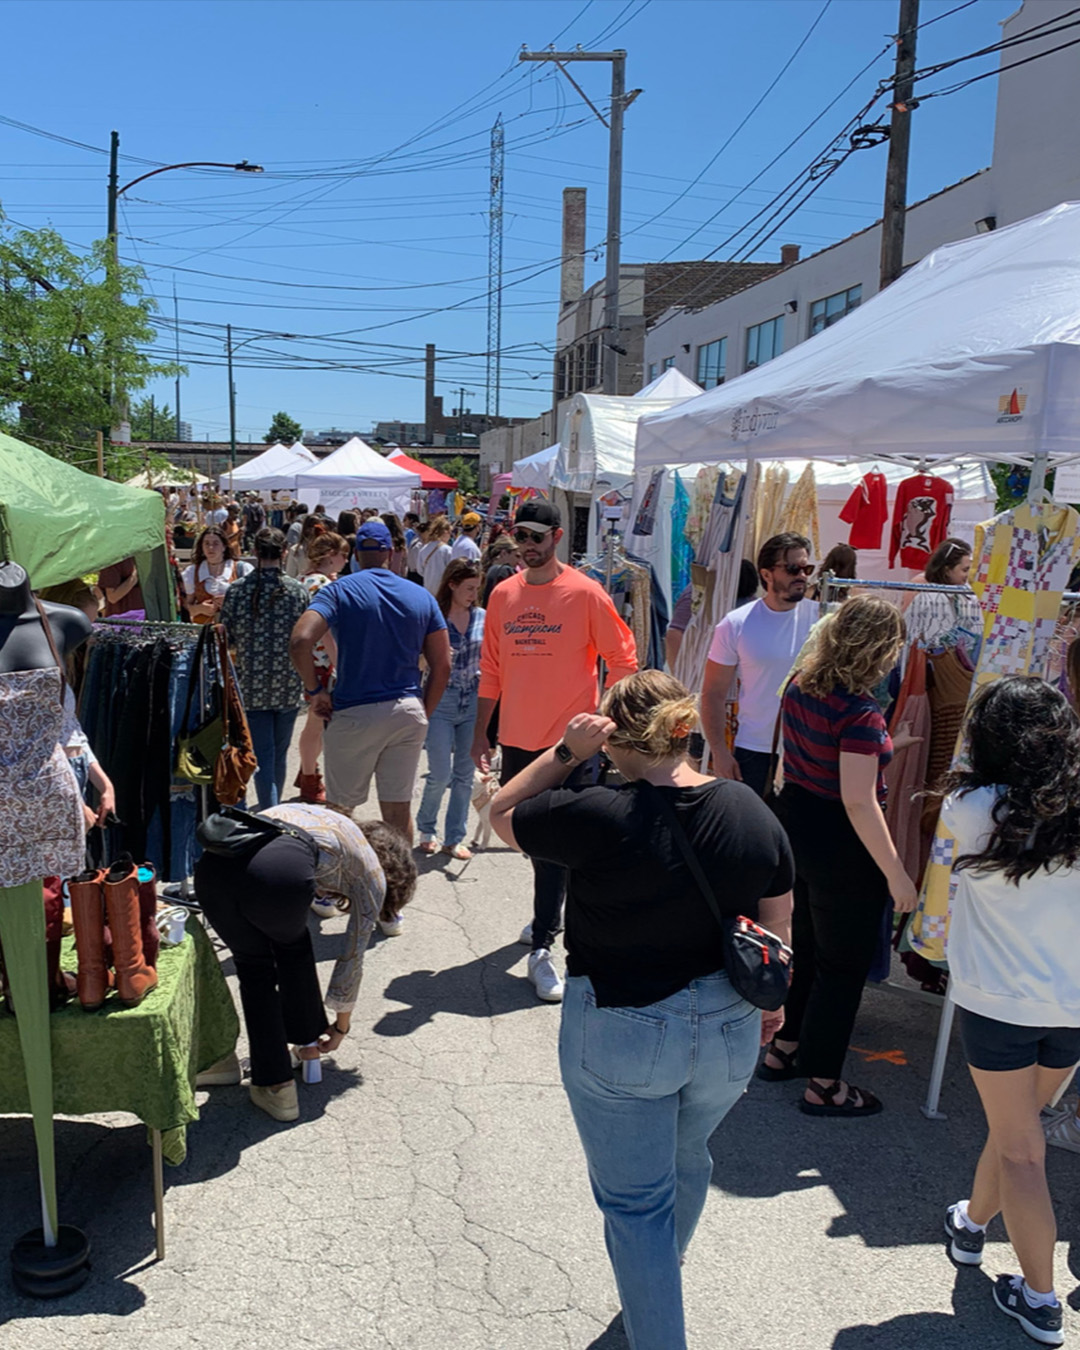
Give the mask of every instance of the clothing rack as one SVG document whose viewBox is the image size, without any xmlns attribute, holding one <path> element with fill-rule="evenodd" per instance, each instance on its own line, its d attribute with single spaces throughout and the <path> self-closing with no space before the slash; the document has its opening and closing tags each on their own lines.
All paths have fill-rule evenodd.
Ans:
<svg viewBox="0 0 1080 1350">
<path fill-rule="evenodd" d="M 940 1099 L 956 1007 L 947 989 L 943 999 L 935 1048 L 926 1100 L 920 1108 L 923 1115 L 929 1120 L 946 1120 L 946 1115 L 939 1110 Z M 854 587 L 919 593 L 972 594 L 971 587 L 940 584 L 835 578 L 831 573 L 826 573 L 822 579 L 822 603 L 828 602 L 830 588 L 842 589 Z M 925 1001 L 936 996 L 895 984 L 887 978 L 875 987 L 903 998 Z M 1062 597 L 1062 604 L 1080 602 L 1080 592 L 1065 592 Z"/>
<path fill-rule="evenodd" d="M 122 616 L 100 617 L 94 621 L 94 628 L 100 633 L 130 633 L 136 635 L 144 633 L 148 636 L 166 636 L 189 639 L 193 642 L 197 641 L 201 630 L 199 625 L 177 622 L 126 619 Z"/>
</svg>

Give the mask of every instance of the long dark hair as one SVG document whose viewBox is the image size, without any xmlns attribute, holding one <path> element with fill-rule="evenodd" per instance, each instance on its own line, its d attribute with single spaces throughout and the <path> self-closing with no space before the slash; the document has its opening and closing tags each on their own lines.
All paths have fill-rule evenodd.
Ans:
<svg viewBox="0 0 1080 1350">
<path fill-rule="evenodd" d="M 480 572 L 478 564 L 466 559 L 454 559 L 446 567 L 435 597 L 438 605 L 444 617 L 448 617 L 453 598 L 453 588 L 466 580 L 479 578 Z"/>
<path fill-rule="evenodd" d="M 224 556 L 226 561 L 230 560 L 235 561 L 239 555 L 237 544 L 228 538 L 222 526 L 218 525 L 207 525 L 198 535 L 195 542 L 192 555 L 192 563 L 197 571 L 199 565 L 206 561 L 203 549 L 203 542 L 207 535 L 214 535 L 220 539 L 224 547 Z"/>
<path fill-rule="evenodd" d="M 256 583 L 252 603 L 252 613 L 258 616 L 261 592 L 264 586 L 270 589 L 272 602 L 276 602 L 285 589 L 280 566 L 285 550 L 285 536 L 281 531 L 273 527 L 264 527 L 254 535 L 254 555 L 259 562 L 278 562 L 278 567 L 274 569 L 260 569 L 256 574 Z M 262 580 L 267 574 L 273 579 L 268 582 Z"/>
<path fill-rule="evenodd" d="M 400 551 L 406 549 L 406 540 L 401 523 L 397 515 L 393 513 L 382 513 L 380 518 L 390 532 L 394 551 Z"/>
<path fill-rule="evenodd" d="M 1013 676 L 1000 679 L 982 689 L 973 700 L 965 726 L 971 768 L 952 771 L 944 780 L 942 790 L 964 793 L 989 785 L 1001 789 L 992 811 L 993 829 L 983 852 L 963 855 L 954 865 L 956 870 L 1001 871 L 1015 884 L 1045 868 L 1076 866 L 1080 858 L 1080 721 L 1063 694 L 1037 676 Z"/>
<path fill-rule="evenodd" d="M 972 554 L 972 545 L 961 539 L 949 536 L 930 555 L 924 573 L 927 583 L 938 585 L 947 584 L 947 573 L 960 563 L 964 558 Z"/>
</svg>

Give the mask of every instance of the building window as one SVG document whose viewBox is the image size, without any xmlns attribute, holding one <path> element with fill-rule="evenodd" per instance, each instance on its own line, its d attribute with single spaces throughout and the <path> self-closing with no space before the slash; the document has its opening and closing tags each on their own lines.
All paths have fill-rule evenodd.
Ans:
<svg viewBox="0 0 1080 1350">
<path fill-rule="evenodd" d="M 829 327 L 854 309 L 858 308 L 861 302 L 861 284 L 822 299 L 817 300 L 812 303 L 810 315 L 810 336 L 814 335 Z"/>
<path fill-rule="evenodd" d="M 673 355 L 663 358 L 663 370 L 665 371 L 675 366 L 675 356 Z"/>
<path fill-rule="evenodd" d="M 658 373 L 657 364 L 654 362 L 648 364 L 648 371 L 647 382 L 650 383 L 656 379 Z"/>
<path fill-rule="evenodd" d="M 585 385 L 587 389 L 595 388 L 598 383 L 599 343 L 598 339 L 593 339 L 588 346 L 587 364 Z"/>
<path fill-rule="evenodd" d="M 697 347 L 697 383 L 707 390 L 722 384 L 725 380 L 726 368 L 726 337 Z"/>
<path fill-rule="evenodd" d="M 750 370 L 768 361 L 781 354 L 783 350 L 783 315 L 751 327 L 747 330 L 745 370 Z"/>
<path fill-rule="evenodd" d="M 560 400 L 569 396 L 568 382 L 568 363 L 566 357 L 559 357 L 557 363 L 557 396 Z"/>
</svg>

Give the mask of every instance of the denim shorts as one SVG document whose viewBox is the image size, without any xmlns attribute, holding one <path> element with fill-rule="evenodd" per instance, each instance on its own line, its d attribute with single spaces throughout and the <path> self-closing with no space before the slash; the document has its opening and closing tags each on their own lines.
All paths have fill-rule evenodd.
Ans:
<svg viewBox="0 0 1080 1350">
<path fill-rule="evenodd" d="M 1052 1069 L 1066 1069 L 1080 1063 L 1080 1027 L 1030 1027 L 1001 1022 L 958 1007 L 957 1012 L 964 1055 L 970 1067 L 984 1071 L 1004 1072 L 1027 1068 L 1036 1065 Z"/>
</svg>

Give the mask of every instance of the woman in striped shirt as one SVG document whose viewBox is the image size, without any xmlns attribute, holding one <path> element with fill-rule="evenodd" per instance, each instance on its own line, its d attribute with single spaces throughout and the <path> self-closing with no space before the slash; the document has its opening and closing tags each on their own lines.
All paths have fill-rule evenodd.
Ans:
<svg viewBox="0 0 1080 1350">
<path fill-rule="evenodd" d="M 758 1075 L 770 1081 L 806 1076 L 809 1080 L 800 1108 L 809 1115 L 861 1117 L 878 1113 L 882 1105 L 871 1093 L 848 1085 L 840 1078 L 849 1040 L 890 898 L 897 911 L 911 911 L 916 903 L 916 889 L 896 852 L 882 810 L 885 793 L 883 771 L 894 750 L 880 706 L 871 693 L 895 663 L 904 639 L 904 622 L 897 608 L 882 598 L 867 595 L 850 598 L 821 626 L 815 647 L 786 690 L 782 705 L 785 782 L 778 809 L 791 841 L 797 869 L 793 923 L 794 971 L 782 1035 L 771 1043 Z"/>
<path fill-rule="evenodd" d="M 447 622 L 452 652 L 451 676 L 443 696 L 430 719 L 425 746 L 428 757 L 428 775 L 417 818 L 421 851 L 430 854 L 438 852 L 437 817 L 444 793 L 450 789 L 442 851 L 461 861 L 473 857 L 464 843 L 475 768 L 471 756 L 473 728 L 476 717 L 480 659 L 484 633 L 485 610 L 477 605 L 480 583 L 480 566 L 471 560 L 455 559 L 446 567 L 435 598 Z"/>
</svg>

